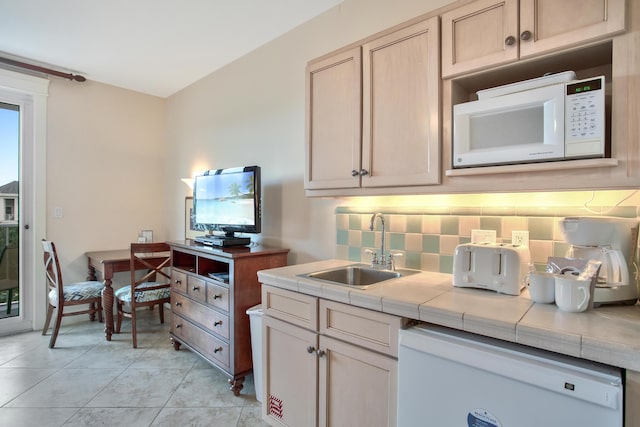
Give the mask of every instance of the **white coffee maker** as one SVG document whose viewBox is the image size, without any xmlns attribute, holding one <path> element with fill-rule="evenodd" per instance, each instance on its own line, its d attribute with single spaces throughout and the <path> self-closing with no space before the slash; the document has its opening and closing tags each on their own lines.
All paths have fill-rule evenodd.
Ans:
<svg viewBox="0 0 640 427">
<path fill-rule="evenodd" d="M 639 295 L 637 275 L 636 252 L 638 241 L 638 220 L 612 217 L 567 217 L 559 221 L 559 225 L 566 242 L 572 244 L 565 257 L 580 259 L 594 259 L 602 262 L 594 294 L 594 306 L 617 303 L 630 304 L 636 304 Z"/>
</svg>

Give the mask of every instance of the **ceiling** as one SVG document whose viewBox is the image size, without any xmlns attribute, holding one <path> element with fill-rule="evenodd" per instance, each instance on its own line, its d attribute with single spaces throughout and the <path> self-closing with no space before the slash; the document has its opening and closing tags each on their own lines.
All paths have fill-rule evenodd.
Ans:
<svg viewBox="0 0 640 427">
<path fill-rule="evenodd" d="M 342 0 L 77 0 L 0 0 L 0 55 L 51 68 L 82 75 L 88 79 L 161 97 L 169 96 L 218 69 L 342 2 Z"/>
</svg>

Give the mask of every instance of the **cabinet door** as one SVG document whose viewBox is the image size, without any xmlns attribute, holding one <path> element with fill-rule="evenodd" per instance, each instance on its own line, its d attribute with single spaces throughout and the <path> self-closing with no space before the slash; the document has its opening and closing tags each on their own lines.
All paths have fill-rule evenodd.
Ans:
<svg viewBox="0 0 640 427">
<path fill-rule="evenodd" d="M 613 34 L 624 31 L 625 27 L 625 0 L 521 0 L 520 7 L 520 56 L 525 57 L 573 45 L 584 43 Z"/>
<path fill-rule="evenodd" d="M 440 132 L 439 95 L 440 91 L 439 68 L 438 17 L 433 18 L 379 38 L 363 46 L 363 129 L 362 168 L 368 172 L 361 180 L 361 187 L 407 186 L 437 184 L 440 179 Z"/>
<path fill-rule="evenodd" d="M 518 0 L 479 0 L 448 12 L 442 15 L 442 73 L 445 78 L 472 70 L 485 68 L 518 60 Z"/>
<path fill-rule="evenodd" d="M 306 72 L 307 96 L 306 109 L 306 162 L 305 189 L 343 188 L 358 187 L 360 183 L 361 107 L 361 51 L 359 47 L 308 65 Z"/>
<path fill-rule="evenodd" d="M 396 426 L 397 374 L 397 360 L 389 357 L 324 336 L 320 336 L 320 349 L 325 353 L 320 353 L 319 364 L 319 392 L 318 425 L 322 427 L 327 426 Z"/>
<path fill-rule="evenodd" d="M 317 422 L 317 370 L 318 360 L 316 352 L 317 346 L 317 334 L 267 316 L 263 316 L 263 376 L 264 398 L 262 406 L 263 419 L 272 425 L 280 425 L 296 427 L 301 426 L 315 426 Z"/>
</svg>

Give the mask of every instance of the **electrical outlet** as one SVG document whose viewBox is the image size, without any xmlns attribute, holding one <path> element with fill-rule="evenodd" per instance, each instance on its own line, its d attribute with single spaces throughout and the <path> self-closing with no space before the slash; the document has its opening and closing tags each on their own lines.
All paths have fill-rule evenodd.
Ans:
<svg viewBox="0 0 640 427">
<path fill-rule="evenodd" d="M 529 247 L 529 232 L 527 231 L 512 231 L 512 244 L 517 245 L 525 246 Z"/>
<path fill-rule="evenodd" d="M 496 230 L 471 230 L 471 243 L 496 243 Z"/>
<path fill-rule="evenodd" d="M 59 219 L 63 218 L 63 208 L 61 207 L 54 207 L 54 218 Z"/>
</svg>

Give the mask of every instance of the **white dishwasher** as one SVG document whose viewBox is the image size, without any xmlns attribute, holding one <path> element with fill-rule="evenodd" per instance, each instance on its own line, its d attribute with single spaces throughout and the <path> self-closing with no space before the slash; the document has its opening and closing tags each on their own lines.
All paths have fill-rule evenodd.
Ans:
<svg viewBox="0 0 640 427">
<path fill-rule="evenodd" d="M 622 427 L 623 419 L 623 389 L 621 370 L 604 365 L 441 327 L 420 325 L 400 331 L 398 363 L 398 427 L 430 426 L 441 427 Z"/>
</svg>

